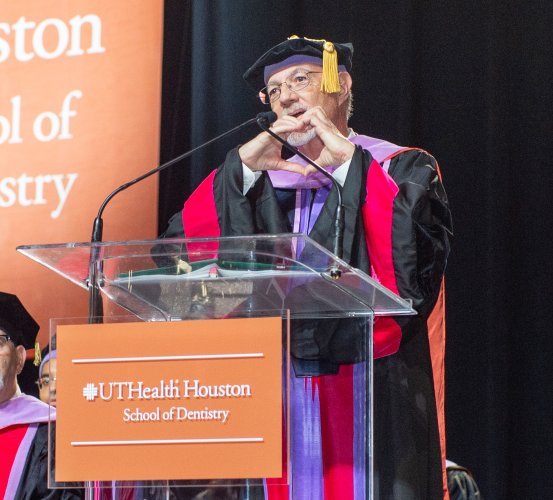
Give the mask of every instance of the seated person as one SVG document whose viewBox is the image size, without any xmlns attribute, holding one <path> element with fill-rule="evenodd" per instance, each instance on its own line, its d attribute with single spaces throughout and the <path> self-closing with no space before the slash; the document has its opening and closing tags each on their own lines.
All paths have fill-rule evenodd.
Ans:
<svg viewBox="0 0 553 500">
<path fill-rule="evenodd" d="M 39 327 L 15 295 L 0 292 L 0 464 L 0 498 L 23 500 L 32 499 L 70 499 L 83 498 L 81 493 L 73 491 L 48 488 L 48 420 L 55 420 L 55 409 L 34 397 L 21 393 L 16 379 L 26 360 L 26 349 L 34 348 L 35 340 Z"/>
<path fill-rule="evenodd" d="M 43 358 L 39 368 L 39 377 L 36 383 L 39 389 L 39 396 L 40 400 L 55 407 L 56 405 L 56 371 L 57 355 L 56 350 L 52 350 Z"/>
</svg>

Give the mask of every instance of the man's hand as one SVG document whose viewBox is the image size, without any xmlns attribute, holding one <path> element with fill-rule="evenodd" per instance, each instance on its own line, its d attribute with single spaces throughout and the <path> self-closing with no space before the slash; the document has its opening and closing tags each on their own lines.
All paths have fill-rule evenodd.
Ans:
<svg viewBox="0 0 553 500">
<path fill-rule="evenodd" d="M 343 135 L 329 118 L 321 107 L 317 106 L 309 109 L 303 114 L 298 117 L 305 130 L 311 129 L 315 129 L 316 135 L 322 144 L 318 157 L 313 160 L 322 167 L 331 166 L 338 166 L 351 159 L 355 151 L 355 146 Z"/>
<path fill-rule="evenodd" d="M 281 156 L 282 145 L 275 139 L 266 132 L 262 132 L 253 139 L 239 148 L 238 153 L 243 163 L 252 171 L 273 170 L 284 170 L 298 173 L 303 175 L 307 175 L 311 169 L 302 165 L 284 160 Z M 289 116 L 285 116 L 272 124 L 271 129 L 273 132 L 285 138 L 292 132 L 299 127 L 303 127 L 299 121 L 293 117 Z"/>
<path fill-rule="evenodd" d="M 280 118 L 271 126 L 271 130 L 285 139 L 293 132 L 303 133 L 311 129 L 315 129 L 316 137 L 304 148 L 318 153 L 318 157 L 313 160 L 323 167 L 340 165 L 351 158 L 355 150 L 355 146 L 343 136 L 326 114 L 322 108 L 317 106 L 309 109 L 297 117 L 290 115 L 286 115 Z M 281 159 L 281 144 L 264 131 L 247 143 L 239 148 L 239 155 L 243 163 L 253 171 L 266 170 L 285 170 L 307 175 L 316 170 L 311 166 L 305 166 Z"/>
</svg>

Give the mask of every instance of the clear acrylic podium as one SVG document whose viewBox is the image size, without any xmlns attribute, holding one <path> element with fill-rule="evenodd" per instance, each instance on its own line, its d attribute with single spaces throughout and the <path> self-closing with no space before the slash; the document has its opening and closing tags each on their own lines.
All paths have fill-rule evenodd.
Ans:
<svg viewBox="0 0 553 500">
<path fill-rule="evenodd" d="M 414 311 L 408 302 L 398 297 L 363 272 L 348 265 L 306 236 L 294 234 L 271 235 L 206 239 L 184 239 L 19 246 L 18 251 L 85 289 L 97 288 L 106 303 L 113 302 L 142 322 L 274 316 L 283 317 L 283 328 L 289 328 L 289 345 L 284 344 L 283 359 L 289 360 L 283 374 L 283 409 L 290 419 L 285 425 L 287 449 L 280 486 L 287 484 L 292 498 L 297 498 L 295 492 L 308 488 L 317 499 L 317 487 L 306 483 L 311 481 L 305 471 L 306 454 L 299 449 L 298 429 L 318 427 L 319 421 L 307 422 L 299 421 L 312 418 L 311 414 L 302 412 L 303 402 L 294 388 L 314 383 L 321 377 L 334 377 L 344 364 L 352 366 L 357 378 L 355 387 L 361 391 L 356 396 L 357 414 L 354 424 L 355 445 L 352 467 L 355 478 L 355 498 L 372 498 L 373 470 L 372 449 L 372 327 L 374 319 L 380 316 L 412 315 Z M 180 498 L 195 498 L 185 494 L 203 488 L 234 488 L 234 493 L 243 498 L 264 498 L 265 478 L 221 479 L 213 481 L 186 481 L 176 477 L 171 480 L 147 481 L 148 491 L 158 491 L 152 498 L 165 498 L 163 491 L 175 488 Z M 145 498 L 143 478 L 136 478 L 135 483 L 111 481 L 109 485 L 135 489 Z M 88 478 L 85 484 L 88 498 L 92 498 L 91 485 L 104 478 Z M 88 318 L 92 320 L 111 321 L 107 315 L 102 318 Z M 53 487 L 65 486 L 54 481 Z"/>
</svg>

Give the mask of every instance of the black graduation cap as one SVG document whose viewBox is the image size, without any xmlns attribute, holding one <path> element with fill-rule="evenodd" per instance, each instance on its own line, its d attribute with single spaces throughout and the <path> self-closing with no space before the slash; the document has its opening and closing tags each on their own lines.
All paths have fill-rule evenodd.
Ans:
<svg viewBox="0 0 553 500">
<path fill-rule="evenodd" d="M 0 330 L 9 335 L 16 345 L 23 345 L 26 350 L 35 350 L 33 354 L 37 363 L 36 353 L 41 354 L 36 343 L 36 337 L 40 327 L 23 305 L 16 295 L 0 292 Z M 40 358 L 38 362 L 40 365 Z"/>
<path fill-rule="evenodd" d="M 294 35 L 270 49 L 264 54 L 244 73 L 243 78 L 257 91 L 261 90 L 270 76 L 280 69 L 293 64 L 311 63 L 320 64 L 322 59 L 323 73 L 321 84 L 321 91 L 328 93 L 338 92 L 340 89 L 338 75 L 338 71 L 351 71 L 353 51 L 353 45 L 349 43 L 333 43 L 326 40 L 305 38 L 301 38 Z"/>
</svg>

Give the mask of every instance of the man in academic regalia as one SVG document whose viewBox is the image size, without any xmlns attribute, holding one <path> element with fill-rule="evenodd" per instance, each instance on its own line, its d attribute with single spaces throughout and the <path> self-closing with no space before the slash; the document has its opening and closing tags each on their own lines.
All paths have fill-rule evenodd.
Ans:
<svg viewBox="0 0 553 500">
<path fill-rule="evenodd" d="M 20 500 L 35 499 L 72 499 L 81 498 L 78 492 L 49 489 L 47 483 L 48 457 L 48 419 L 55 420 L 55 409 L 35 398 L 21 393 L 17 383 L 17 376 L 21 371 L 25 362 L 27 350 L 35 348 L 35 341 L 39 326 L 29 314 L 15 295 L 0 292 L 0 475 L 0 498 Z"/>
<path fill-rule="evenodd" d="M 411 299 L 418 316 L 400 319 L 378 318 L 374 330 L 374 414 L 375 497 L 379 499 L 424 500 L 447 498 L 443 414 L 444 309 L 442 283 L 452 232 L 449 208 L 435 159 L 423 150 L 403 147 L 357 133 L 347 126 L 352 109 L 352 45 L 292 37 L 265 52 L 243 76 L 278 117 L 270 129 L 328 170 L 343 187 L 345 214 L 343 260 L 365 272 L 405 299 Z M 164 236 L 206 237 L 302 232 L 332 251 L 337 197 L 331 183 L 298 155 L 284 160 L 280 143 L 264 131 L 250 141 L 228 153 L 225 162 L 204 181 L 185 203 L 182 213 L 174 215 Z M 353 426 L 345 408 L 355 408 L 356 396 L 365 388 L 358 385 L 355 346 L 344 343 L 349 334 L 345 323 L 327 322 L 320 323 L 298 346 L 292 331 L 292 352 L 296 375 L 317 375 L 307 379 L 295 378 L 291 382 L 292 408 L 301 406 L 311 415 L 321 413 L 318 429 L 292 429 L 295 485 L 292 493 L 267 484 L 268 498 L 320 499 L 355 499 L 367 497 L 356 474 L 363 473 L 363 465 L 355 463 Z"/>
</svg>

